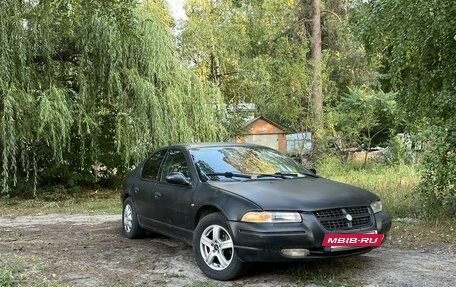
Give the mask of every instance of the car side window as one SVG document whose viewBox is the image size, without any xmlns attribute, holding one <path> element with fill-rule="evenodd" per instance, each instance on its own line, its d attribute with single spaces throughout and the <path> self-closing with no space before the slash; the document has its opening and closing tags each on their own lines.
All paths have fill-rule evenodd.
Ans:
<svg viewBox="0 0 456 287">
<path fill-rule="evenodd" d="M 161 180 L 166 182 L 165 177 L 168 175 L 172 172 L 181 172 L 185 177 L 189 178 L 189 171 L 186 159 L 184 155 L 181 151 L 177 150 L 169 150 L 163 166 Z"/>
<path fill-rule="evenodd" d="M 148 161 L 144 164 L 142 172 L 142 178 L 150 180 L 159 180 L 159 172 L 162 161 L 166 154 L 166 150 L 161 150 L 151 156 Z"/>
</svg>

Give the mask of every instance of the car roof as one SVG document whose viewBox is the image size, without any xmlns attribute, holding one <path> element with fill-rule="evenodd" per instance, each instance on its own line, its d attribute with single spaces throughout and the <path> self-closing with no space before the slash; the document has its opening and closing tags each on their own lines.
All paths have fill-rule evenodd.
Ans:
<svg viewBox="0 0 456 287">
<path fill-rule="evenodd" d="M 189 143 L 172 145 L 164 148 L 176 148 L 181 147 L 187 149 L 199 148 L 214 147 L 263 147 L 263 146 L 255 144 L 249 143 L 245 143 L 225 142 L 200 142 L 198 143 Z"/>
</svg>

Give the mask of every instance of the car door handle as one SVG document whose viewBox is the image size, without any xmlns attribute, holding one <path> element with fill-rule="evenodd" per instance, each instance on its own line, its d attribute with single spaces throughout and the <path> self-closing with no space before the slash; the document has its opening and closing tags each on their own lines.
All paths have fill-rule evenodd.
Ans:
<svg viewBox="0 0 456 287">
<path fill-rule="evenodd" d="M 160 192 L 155 192 L 154 195 L 155 199 L 158 199 L 162 196 Z"/>
</svg>

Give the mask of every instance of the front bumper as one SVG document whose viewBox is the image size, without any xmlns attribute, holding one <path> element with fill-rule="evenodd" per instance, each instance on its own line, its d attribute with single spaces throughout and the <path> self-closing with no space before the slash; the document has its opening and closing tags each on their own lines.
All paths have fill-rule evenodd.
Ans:
<svg viewBox="0 0 456 287">
<path fill-rule="evenodd" d="M 303 222 L 299 223 L 249 223 L 234 221 L 228 221 L 232 231 L 234 239 L 237 256 L 244 262 L 273 262 L 306 260 L 332 258 L 343 257 L 357 255 L 371 251 L 374 247 L 353 248 L 335 251 L 330 251 L 330 249 L 321 245 L 325 234 L 330 232 L 326 230 L 312 213 L 302 213 Z M 391 221 L 387 213 L 383 211 L 374 215 L 375 221 L 373 226 L 368 228 L 346 231 L 344 232 L 359 233 L 376 231 L 381 234 L 385 234 L 391 229 Z M 292 258 L 282 255 L 281 249 L 306 249 L 311 252 L 308 256 L 297 258 Z"/>
</svg>

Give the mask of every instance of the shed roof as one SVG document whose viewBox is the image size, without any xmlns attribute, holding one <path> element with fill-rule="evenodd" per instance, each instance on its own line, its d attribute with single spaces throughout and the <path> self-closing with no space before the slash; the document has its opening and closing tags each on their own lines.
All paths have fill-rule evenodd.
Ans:
<svg viewBox="0 0 456 287">
<path fill-rule="evenodd" d="M 247 128 L 259 120 L 263 120 L 272 125 L 280 130 L 284 133 L 285 133 L 285 129 L 280 125 L 270 120 L 263 116 L 259 116 L 249 121 L 244 124 L 244 128 Z"/>
</svg>

